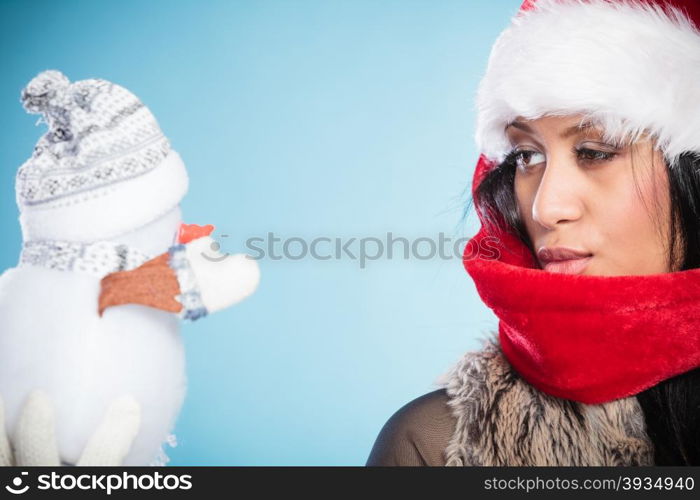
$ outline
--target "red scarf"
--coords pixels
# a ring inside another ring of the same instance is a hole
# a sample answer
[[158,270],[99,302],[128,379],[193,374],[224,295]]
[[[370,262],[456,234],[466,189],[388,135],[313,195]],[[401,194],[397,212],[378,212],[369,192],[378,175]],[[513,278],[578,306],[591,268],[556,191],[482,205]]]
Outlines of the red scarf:
[[[474,281],[480,297],[499,319],[499,339],[504,354],[516,371],[534,387],[551,395],[590,404],[596,404],[636,394],[662,381],[700,366],[700,269],[648,275],[610,276],[573,275],[548,272],[538,268],[536,259],[525,245],[516,237],[504,232],[488,232],[480,215],[481,229],[467,244],[464,254],[464,266]],[[481,155],[475,171],[472,193],[486,172],[495,166]]]

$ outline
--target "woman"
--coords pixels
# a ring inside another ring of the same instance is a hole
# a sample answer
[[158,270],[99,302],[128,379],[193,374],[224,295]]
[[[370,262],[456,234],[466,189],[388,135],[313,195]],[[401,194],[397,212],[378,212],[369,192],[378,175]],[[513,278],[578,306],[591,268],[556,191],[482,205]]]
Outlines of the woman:
[[480,351],[466,353],[444,377],[442,387],[410,402],[396,412],[381,429],[366,465],[700,465],[700,214],[700,28],[700,3],[682,0],[527,0],[494,46],[478,94],[477,146],[481,152],[472,183],[472,195],[482,227],[465,248],[464,264],[483,300],[499,318],[499,328]]

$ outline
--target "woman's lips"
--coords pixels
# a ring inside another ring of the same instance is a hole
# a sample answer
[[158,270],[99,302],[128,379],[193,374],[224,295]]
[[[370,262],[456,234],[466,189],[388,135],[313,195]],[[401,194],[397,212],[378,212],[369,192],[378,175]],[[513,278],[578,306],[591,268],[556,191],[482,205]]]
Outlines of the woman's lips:
[[544,264],[543,268],[545,271],[568,274],[580,274],[584,271],[592,257],[593,256],[587,256],[587,257],[563,260],[550,261]]

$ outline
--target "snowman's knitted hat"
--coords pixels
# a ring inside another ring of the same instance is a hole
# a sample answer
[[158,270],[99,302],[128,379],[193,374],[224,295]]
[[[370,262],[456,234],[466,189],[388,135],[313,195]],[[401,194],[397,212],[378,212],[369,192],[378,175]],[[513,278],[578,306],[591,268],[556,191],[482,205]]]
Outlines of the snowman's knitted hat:
[[480,153],[489,161],[500,163],[511,147],[503,128],[517,117],[534,119],[544,115],[584,114],[583,121],[595,121],[606,133],[605,140],[624,142],[638,138],[645,131],[655,138],[667,161],[674,166],[679,155],[686,151],[700,151],[700,0],[525,0],[507,28],[500,34],[491,51],[486,73],[479,85],[477,96],[477,119],[475,139]]
[[21,101],[27,112],[41,114],[49,129],[39,140],[32,155],[19,169],[16,179],[16,192],[24,241],[53,240],[88,241],[111,238],[146,224],[175,207],[187,192],[188,179],[184,164],[160,129],[153,115],[131,92],[116,84],[100,79],[88,79],[71,83],[60,71],[47,70],[33,78],[21,93]]

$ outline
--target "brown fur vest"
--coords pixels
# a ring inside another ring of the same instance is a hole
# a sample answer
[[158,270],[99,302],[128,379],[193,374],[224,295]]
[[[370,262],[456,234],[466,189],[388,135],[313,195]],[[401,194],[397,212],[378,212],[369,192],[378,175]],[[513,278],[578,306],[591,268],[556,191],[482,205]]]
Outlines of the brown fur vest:
[[447,466],[608,466],[653,465],[653,445],[646,432],[644,416],[636,397],[629,397],[595,405],[591,405],[554,397],[540,391],[529,384],[517,374],[501,352],[496,335],[485,340],[483,349],[466,353],[438,383],[445,387],[450,398],[448,404],[457,420],[455,431],[446,449]]

